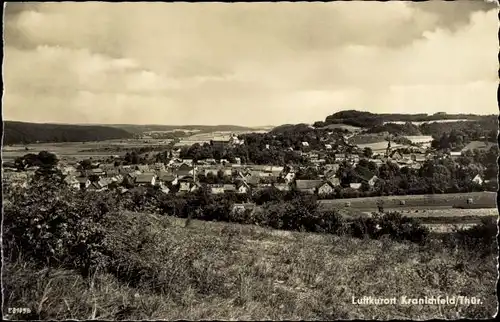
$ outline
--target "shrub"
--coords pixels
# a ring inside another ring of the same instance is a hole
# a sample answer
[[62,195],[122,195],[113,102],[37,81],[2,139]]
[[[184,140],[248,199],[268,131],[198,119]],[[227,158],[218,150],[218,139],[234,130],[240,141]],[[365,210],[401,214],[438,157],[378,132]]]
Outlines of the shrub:
[[92,268],[100,264],[104,264],[102,242],[105,233],[100,223],[113,207],[113,198],[104,198],[95,193],[75,193],[68,190],[63,186],[52,186],[39,182],[34,184],[28,189],[21,189],[10,192],[5,198],[10,201],[4,208],[4,244],[6,251],[6,256],[13,260],[22,255],[29,256],[36,263],[40,265],[58,265],[81,269],[84,275],[89,274]]
[[498,228],[497,223],[497,219],[494,217],[481,218],[481,223],[471,228],[459,229],[453,233],[444,236],[444,245],[461,249],[470,253],[474,253],[482,257],[497,253],[498,246],[497,237]]
[[423,226],[414,218],[403,216],[397,212],[391,212],[381,216],[375,216],[379,228],[375,232],[373,236],[377,238],[386,234],[390,236],[394,240],[402,241],[403,240],[407,240],[419,243],[424,242],[429,234],[429,230]]

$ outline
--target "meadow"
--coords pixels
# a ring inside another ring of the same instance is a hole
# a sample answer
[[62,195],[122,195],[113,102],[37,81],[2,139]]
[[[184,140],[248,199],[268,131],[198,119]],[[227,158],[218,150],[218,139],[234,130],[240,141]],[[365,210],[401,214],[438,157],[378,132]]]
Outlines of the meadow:
[[[3,272],[5,307],[29,307],[33,312],[29,315],[6,316],[9,319],[55,319],[124,320],[158,319],[177,320],[322,320],[345,319],[420,319],[491,318],[497,311],[496,289],[497,265],[496,252],[482,257],[476,252],[460,248],[453,251],[435,244],[423,245],[396,242],[388,239],[375,240],[296,232],[288,232],[234,224],[193,221],[186,227],[183,219],[125,212],[115,215],[107,225],[106,244],[113,257],[112,270],[99,270],[86,278],[75,271],[62,268],[41,268],[28,264],[29,260],[5,261]],[[372,296],[389,298],[435,296],[474,296],[482,300],[480,305],[406,305],[399,303],[388,305],[353,305],[352,297]]]
[[[496,208],[496,192],[472,192],[470,193],[440,194],[418,195],[390,196],[375,197],[357,198],[320,200],[319,203],[327,209],[345,207],[349,204],[348,208],[353,208],[364,211],[375,211],[378,207],[378,203],[381,199],[385,210],[414,210],[449,209],[455,206],[467,206],[467,199],[472,198],[474,207],[489,208]],[[453,209],[452,212],[459,212],[461,209]]]
[[91,158],[106,158],[112,156],[125,154],[124,150],[145,147],[168,145],[163,139],[158,140],[152,139],[127,139],[125,140],[112,140],[93,142],[75,142],[53,143],[44,143],[21,145],[12,145],[2,147],[2,157],[6,160],[12,161],[16,158],[32,152],[36,154],[42,151],[48,151],[54,153],[62,160],[81,160]]

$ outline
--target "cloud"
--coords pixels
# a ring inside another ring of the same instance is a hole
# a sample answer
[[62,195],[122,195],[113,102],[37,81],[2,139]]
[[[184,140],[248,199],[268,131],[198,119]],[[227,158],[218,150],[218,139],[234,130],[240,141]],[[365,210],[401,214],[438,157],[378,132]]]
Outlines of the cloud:
[[497,17],[492,5],[474,1],[438,2],[424,3],[382,2],[192,4],[188,3],[63,3],[8,4],[5,15],[4,118],[31,121],[114,123],[162,123],[167,124],[196,123],[275,124],[295,122],[312,122],[341,109],[353,108],[382,112],[418,112],[435,110],[496,113],[497,60]]

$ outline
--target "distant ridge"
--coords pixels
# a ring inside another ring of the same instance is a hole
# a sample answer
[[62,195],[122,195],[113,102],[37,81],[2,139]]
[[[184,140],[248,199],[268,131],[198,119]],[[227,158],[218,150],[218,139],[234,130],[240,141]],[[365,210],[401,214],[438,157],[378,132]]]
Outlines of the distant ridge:
[[96,125],[76,125],[48,123],[34,123],[14,121],[3,121],[3,128],[4,132],[3,137],[3,144],[7,145],[14,144],[27,144],[39,142],[49,143],[62,142],[100,141],[115,139],[126,139],[133,138],[134,134],[123,129],[108,126]]
[[253,127],[249,127],[234,125],[144,125],[122,124],[112,124],[107,126],[115,128],[119,128],[127,131],[133,133],[142,133],[152,131],[162,131],[185,130],[198,130],[202,132],[221,131],[251,131],[256,129]]

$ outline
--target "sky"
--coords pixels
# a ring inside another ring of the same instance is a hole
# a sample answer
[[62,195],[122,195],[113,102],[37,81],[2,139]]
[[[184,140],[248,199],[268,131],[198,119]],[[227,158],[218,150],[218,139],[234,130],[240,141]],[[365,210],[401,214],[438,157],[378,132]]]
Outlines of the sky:
[[315,3],[139,3],[72,2],[52,3],[7,3],[4,12],[3,119],[47,123],[164,124],[230,124],[252,126],[315,122],[341,110],[353,109],[378,113],[434,113],[440,111],[453,113],[497,114],[498,60],[498,10],[496,4],[480,0],[469,1],[385,2],[370,1]]

